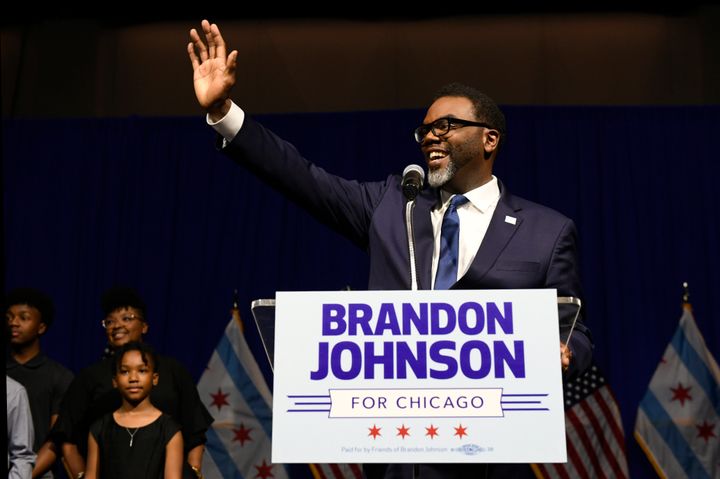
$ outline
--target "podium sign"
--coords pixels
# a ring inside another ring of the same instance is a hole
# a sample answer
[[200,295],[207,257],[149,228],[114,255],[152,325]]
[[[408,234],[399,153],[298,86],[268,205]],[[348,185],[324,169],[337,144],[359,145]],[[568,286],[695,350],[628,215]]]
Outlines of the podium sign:
[[459,463],[482,462],[566,462],[566,451],[556,290],[357,291],[325,292],[277,292],[276,299],[272,457],[273,463]]

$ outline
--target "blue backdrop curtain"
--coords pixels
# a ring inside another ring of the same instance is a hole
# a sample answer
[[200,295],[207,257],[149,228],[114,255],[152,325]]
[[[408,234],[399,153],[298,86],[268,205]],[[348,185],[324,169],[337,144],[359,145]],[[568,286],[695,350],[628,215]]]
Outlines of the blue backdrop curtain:
[[[2,125],[5,289],[27,285],[43,289],[54,297],[58,315],[43,344],[48,354],[76,370],[98,359],[104,346],[99,297],[106,288],[119,283],[136,287],[148,301],[149,341],[162,352],[180,358],[198,378],[229,318],[233,290],[238,289],[245,324],[251,325],[250,300],[273,297],[276,290],[311,290],[364,289],[367,275],[366,255],[278,195],[214,149],[214,134],[200,117],[49,120],[5,120]],[[509,136],[496,164],[496,174],[513,193],[554,208],[573,218],[578,224],[587,321],[595,338],[597,362],[605,370],[622,409],[633,477],[652,477],[652,473],[631,436],[637,406],[681,315],[681,282],[689,281],[697,322],[715,356],[720,355],[720,221],[717,174],[720,107],[512,107],[506,107]],[[259,119],[298,147],[310,160],[339,175],[375,181],[412,163],[424,164],[411,132],[423,119],[423,111],[266,115]],[[254,327],[247,334],[261,364],[266,367]]]

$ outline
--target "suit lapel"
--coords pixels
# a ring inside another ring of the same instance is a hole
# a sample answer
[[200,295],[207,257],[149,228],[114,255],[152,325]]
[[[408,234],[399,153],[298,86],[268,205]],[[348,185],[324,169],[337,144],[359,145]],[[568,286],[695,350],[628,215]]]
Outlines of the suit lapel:
[[513,205],[512,196],[500,185],[502,189],[501,196],[482,242],[472,263],[467,273],[454,286],[462,286],[462,284],[471,284],[477,286],[495,262],[522,222],[522,218],[518,214],[519,209]]
[[432,259],[434,244],[434,236],[431,218],[431,211],[437,201],[437,190],[429,188],[421,192],[416,199],[416,203],[413,213],[413,222],[414,234],[416,241],[415,245],[416,249],[416,261],[419,289],[431,289],[432,285],[431,279]]

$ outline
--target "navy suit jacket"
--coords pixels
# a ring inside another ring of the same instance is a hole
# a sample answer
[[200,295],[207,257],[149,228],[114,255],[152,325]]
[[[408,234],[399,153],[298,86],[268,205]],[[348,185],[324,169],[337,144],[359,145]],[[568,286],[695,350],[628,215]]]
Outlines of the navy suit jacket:
[[[389,175],[385,181],[362,183],[332,175],[303,158],[294,147],[246,116],[243,126],[234,139],[222,151],[301,206],[321,221],[347,237],[370,254],[369,290],[411,289],[408,246],[405,222],[405,199],[400,186],[401,178],[397,175]],[[577,265],[576,230],[572,221],[554,210],[512,195],[500,184],[501,196],[481,245],[467,273],[454,284],[451,288],[476,289],[556,288],[559,296],[582,297]],[[430,212],[438,200],[438,190],[427,188],[417,196],[413,216],[418,282],[419,289],[432,289],[431,266],[434,243]],[[590,364],[592,346],[587,330],[581,322],[576,327],[570,345],[574,355],[568,375],[575,376]],[[560,330],[567,330],[575,311],[561,311]]]

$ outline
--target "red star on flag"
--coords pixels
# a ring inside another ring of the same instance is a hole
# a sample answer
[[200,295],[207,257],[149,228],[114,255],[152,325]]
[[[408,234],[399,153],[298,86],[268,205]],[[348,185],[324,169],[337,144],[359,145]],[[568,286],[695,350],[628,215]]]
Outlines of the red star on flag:
[[217,394],[210,394],[213,400],[210,406],[217,406],[219,411],[224,404],[229,406],[229,402],[226,400],[230,393],[223,393],[219,387]]
[[270,477],[275,477],[272,473],[272,469],[273,465],[271,463],[269,466],[264,458],[262,465],[258,466],[257,465],[253,466],[259,471],[255,477],[256,478],[266,479]]
[[460,423],[459,426],[455,428],[455,435],[461,438],[468,435],[466,431],[467,431],[467,428],[462,426]]
[[704,439],[706,443],[708,442],[711,437],[717,437],[713,430],[716,425],[708,423],[706,419],[703,424],[697,424],[696,426],[698,429],[698,437]]
[[233,431],[235,435],[232,442],[237,441],[241,442],[241,447],[244,446],[244,441],[252,441],[250,433],[254,428],[246,428],[242,422],[239,429],[234,427]]
[[693,387],[684,388],[681,383],[678,383],[678,388],[670,388],[673,393],[673,397],[672,397],[671,401],[678,400],[681,402],[681,406],[685,406],[684,405],[685,400],[691,401],[692,397],[690,396],[689,392]]
[[375,439],[379,436],[381,436],[381,428],[379,428],[374,424],[372,428],[368,428],[370,432],[369,432],[368,436],[372,436],[374,440]]
[[434,437],[439,435],[438,432],[438,428],[435,427],[431,424],[429,428],[426,428],[426,436],[430,436],[431,439],[434,439]]
[[401,436],[401,437],[403,440],[406,436],[410,436],[409,431],[410,428],[405,427],[404,424],[399,428],[397,428],[398,432],[397,436]]

